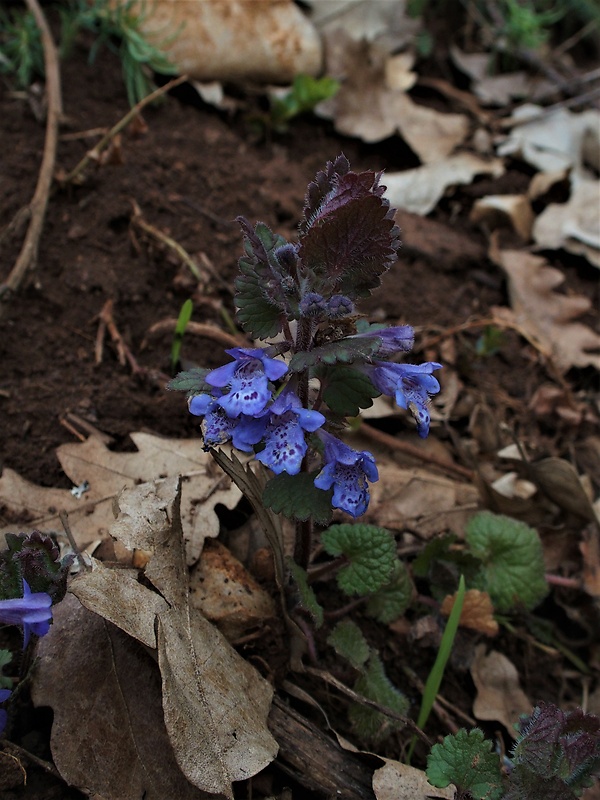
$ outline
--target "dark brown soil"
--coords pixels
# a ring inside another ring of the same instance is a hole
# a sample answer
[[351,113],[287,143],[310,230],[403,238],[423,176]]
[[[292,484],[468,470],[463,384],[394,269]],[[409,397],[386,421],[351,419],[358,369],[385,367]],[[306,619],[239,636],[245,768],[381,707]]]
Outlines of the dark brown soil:
[[[373,147],[336,135],[328,124],[308,118],[293,122],[289,134],[266,142],[253,140],[241,111],[231,116],[205,105],[183,92],[144,112],[146,132],[125,132],[120,147],[122,162],[88,169],[82,185],[52,194],[35,272],[4,308],[0,326],[0,467],[10,467],[37,484],[71,488],[55,457],[55,447],[85,433],[78,419],[111,436],[115,449],[131,449],[130,432],[144,430],[171,437],[197,436],[197,421],[189,415],[181,395],[163,389],[170,374],[171,333],[147,336],[152,324],[177,316],[185,298],[194,297],[194,320],[223,326],[222,308],[233,314],[231,285],[241,251],[241,236],[234,218],[239,215],[263,221],[286,237],[294,237],[307,183],[324,164],[343,150],[355,170],[412,167],[406,149],[395,139]],[[485,236],[467,220],[474,198],[493,191],[506,193],[524,188],[524,173],[515,166],[499,184],[485,180],[453,195],[452,205],[443,203],[430,220],[399,214],[405,242],[400,259],[384,280],[384,287],[365,306],[378,321],[415,324],[419,341],[507,303],[504,277],[487,258]],[[539,420],[528,407],[534,391],[552,377],[531,347],[514,333],[507,333],[500,354],[487,359],[475,357],[474,344],[481,331],[476,329],[457,336],[455,357],[462,382],[537,456],[563,455],[594,428],[566,428],[555,418]],[[58,151],[58,169],[68,172],[98,139],[85,131],[111,127],[128,111],[117,59],[107,52],[91,67],[82,48],[62,66],[64,109],[68,119]],[[33,115],[29,103],[0,84],[1,220],[5,224],[33,197],[44,141],[44,126]],[[507,653],[522,665],[523,688],[537,698],[557,698],[562,678],[556,662],[541,675],[539,653]],[[201,288],[174,254],[129,225],[135,200],[146,221],[174,239],[209,270]],[[95,349],[100,313],[108,300],[114,301],[113,318],[140,369],[119,362],[114,344],[106,337],[101,363],[96,363]],[[212,340],[187,334],[183,346],[183,362],[215,367],[224,361],[221,346]],[[567,271],[570,290],[594,297],[597,274],[580,259],[563,255],[561,267]],[[457,404],[450,432],[439,427],[433,434],[452,441],[457,462],[464,457],[460,444],[472,409]],[[20,237],[2,242],[0,280],[6,277],[20,248]],[[585,396],[593,388],[593,375],[583,371],[568,375],[570,385]],[[457,703],[468,704],[458,671],[447,689]],[[441,360],[438,343],[420,356]],[[391,644],[383,653],[392,665],[399,655]]]

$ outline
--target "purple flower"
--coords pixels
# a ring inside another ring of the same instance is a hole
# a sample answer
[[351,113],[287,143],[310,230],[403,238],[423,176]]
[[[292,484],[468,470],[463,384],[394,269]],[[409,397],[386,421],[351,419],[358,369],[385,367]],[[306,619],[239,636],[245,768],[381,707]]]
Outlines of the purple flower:
[[339,319],[352,313],[354,309],[354,305],[350,298],[343,295],[332,295],[327,304],[328,316],[332,319]]
[[354,335],[348,338],[377,338],[381,340],[381,343],[376,355],[381,358],[387,358],[399,352],[407,352],[412,349],[414,342],[414,329],[410,326],[392,326],[391,327],[368,331]]
[[[7,717],[7,713],[4,709],[0,709],[0,735],[2,735],[6,725]],[[5,702],[11,694],[11,690],[5,689],[0,689],[0,704]]]
[[381,392],[386,395],[394,396],[398,405],[411,411],[417,422],[417,432],[423,439],[429,434],[430,416],[428,408],[430,395],[436,394],[441,389],[438,381],[431,373],[435,370],[443,368],[441,364],[434,362],[429,362],[419,365],[389,363],[377,361],[374,366],[366,366],[362,369],[367,372],[374,386]]
[[314,292],[309,292],[304,295],[299,304],[299,310],[302,317],[317,317],[323,315],[327,310],[327,304],[323,297],[319,294]]
[[370,497],[367,481],[376,482],[379,477],[374,458],[371,453],[365,451],[357,452],[330,434],[322,431],[318,434],[325,444],[325,465],[314,481],[314,485],[318,488],[328,490],[333,486],[333,506],[342,509],[354,517],[359,517],[366,511]]
[[51,607],[52,603],[51,597],[45,592],[32,593],[27,581],[23,578],[23,598],[0,600],[0,622],[12,625],[22,625],[24,630],[24,647],[27,646],[31,632],[38,636],[43,636],[48,632],[52,615]]
[[253,448],[263,437],[266,425],[266,420],[262,418],[255,418],[242,414],[235,418],[230,417],[220,403],[220,396],[216,397],[205,394],[201,394],[190,398],[189,409],[191,413],[197,416],[203,416],[202,429],[204,444],[206,449],[218,446],[231,440],[236,448],[244,452],[251,452]]
[[235,418],[242,414],[249,416],[260,414],[271,398],[268,382],[281,378],[287,370],[287,365],[283,362],[266,356],[264,349],[234,348],[226,351],[235,360],[208,373],[205,378],[206,383],[217,388],[229,387],[229,392],[221,396],[217,402],[227,413],[229,417]]
[[268,420],[265,433],[266,447],[256,456],[258,460],[277,474],[284,472],[295,476],[300,470],[302,461],[307,450],[307,445],[305,439],[305,431],[312,432],[321,427],[325,422],[325,418],[320,412],[304,409],[297,395],[289,389],[279,395],[268,410]]

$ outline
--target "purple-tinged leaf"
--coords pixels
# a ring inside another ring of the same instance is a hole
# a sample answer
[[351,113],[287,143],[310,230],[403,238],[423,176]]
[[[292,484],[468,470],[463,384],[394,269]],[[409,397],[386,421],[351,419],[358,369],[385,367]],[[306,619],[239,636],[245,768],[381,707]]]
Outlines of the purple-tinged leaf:
[[327,162],[325,170],[318,172],[314,180],[309,184],[305,200],[304,213],[303,219],[300,225],[300,230],[302,234],[307,230],[313,217],[318,211],[327,196],[331,193],[338,178],[347,174],[350,169],[350,165],[346,157],[342,153],[332,162]]
[[307,352],[298,352],[292,358],[289,366],[290,372],[298,372],[319,364],[331,366],[338,363],[343,364],[350,364],[358,360],[363,361],[368,360],[377,353],[381,342],[376,338],[369,339],[345,338],[315,348]]

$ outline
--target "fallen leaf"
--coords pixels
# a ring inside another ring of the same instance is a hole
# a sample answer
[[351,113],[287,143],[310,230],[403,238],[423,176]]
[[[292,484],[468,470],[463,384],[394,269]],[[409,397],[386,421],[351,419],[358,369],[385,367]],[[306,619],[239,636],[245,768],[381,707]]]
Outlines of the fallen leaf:
[[317,111],[318,115],[333,120],[337,131],[344,135],[355,136],[369,143],[377,142],[399,133],[423,163],[443,159],[465,140],[469,125],[468,118],[463,115],[439,112],[416,103],[403,91],[389,87],[386,81],[386,70],[394,72],[394,67],[385,67],[390,57],[383,49],[364,40],[356,42],[341,30],[326,37],[327,74],[343,82],[335,96],[319,104]]
[[[167,55],[181,73],[202,81],[260,81],[270,83],[290,83],[297,73],[317,75],[322,67],[322,51],[320,38],[312,24],[292,0],[266,0],[250,3],[245,0],[189,0],[183,3],[176,0],[154,0],[147,9],[140,0],[139,28],[142,35]],[[127,8],[128,13],[135,14],[137,3],[132,6],[130,0],[116,0]]]
[[586,592],[593,597],[600,598],[600,535],[597,526],[590,525],[583,531],[583,539],[580,543],[579,547],[583,558],[583,584]]
[[485,225],[492,230],[508,221],[516,233],[526,242],[530,239],[535,217],[529,199],[524,195],[488,195],[476,201],[471,211],[469,218],[472,222]]
[[198,563],[190,574],[190,603],[192,608],[196,608],[225,635],[228,640],[234,641],[266,621],[276,616],[275,606],[271,597],[254,579],[241,563],[231,553],[226,547],[216,540],[206,546]]
[[184,800],[199,800],[210,797],[191,784],[185,777],[177,764],[163,718],[160,677],[155,661],[132,639],[100,616],[85,609],[73,595],[69,594],[53,610],[53,624],[49,632],[38,644],[35,672],[32,681],[32,698],[35,705],[52,707],[54,714],[50,745],[54,763],[65,781],[87,793],[100,796],[107,800],[130,800],[134,797],[144,797],[150,800],[177,798]]
[[429,784],[425,772],[409,765],[396,761],[385,759],[385,765],[374,772],[372,785],[376,800],[439,800],[452,800],[455,796],[455,788],[451,785],[444,789],[436,788]]
[[512,119],[515,125],[506,140],[499,145],[497,152],[500,156],[510,155],[521,158],[539,170],[545,172],[554,172],[569,168],[573,173],[590,178],[592,175],[585,165],[585,146],[589,147],[588,141],[590,136],[600,140],[600,111],[590,110],[580,113],[576,113],[564,108],[548,111],[539,106],[528,103],[515,110]]
[[583,296],[560,294],[554,290],[564,282],[564,274],[557,269],[548,265],[544,258],[520,250],[501,250],[493,247],[489,255],[495,263],[502,267],[508,276],[511,309],[494,308],[494,315],[515,325],[543,352],[554,361],[557,368],[563,373],[574,367],[600,366],[600,336],[587,326],[572,320],[592,309],[592,301]]
[[[492,602],[487,592],[472,589],[467,591],[464,596],[464,600],[459,625],[479,632],[492,637],[497,635],[499,631],[499,624],[494,618],[494,610]],[[440,608],[441,613],[445,616],[449,616],[456,600],[456,594],[445,596]]]
[[461,184],[470,184],[476,175],[489,174],[497,178],[505,172],[502,161],[498,159],[488,160],[467,152],[434,161],[417,168],[395,173],[386,173],[384,180],[387,190],[386,194],[392,206],[403,210],[422,215],[426,215],[433,210],[448,188]]
[[421,26],[421,22],[416,18],[406,14],[406,0],[380,0],[376,3],[366,3],[362,0],[305,0],[311,11],[310,18],[314,25],[322,34],[333,33],[342,31],[353,40],[383,41],[390,52],[398,52],[402,47],[411,44],[417,31]]
[[[113,501],[123,488],[176,476],[183,475],[182,504],[182,518],[188,563],[192,564],[199,558],[205,538],[218,536],[220,522],[214,510],[218,503],[232,509],[237,505],[243,494],[220,469],[208,453],[203,452],[197,439],[167,439],[145,433],[132,433],[131,438],[138,449],[134,452],[113,452],[94,436],[82,443],[61,445],[57,450],[57,456],[64,472],[76,486],[88,481],[89,491],[79,500],[69,491],[36,486],[9,469],[4,469],[0,482],[0,501],[12,515],[29,518],[26,528],[49,532],[61,530],[57,511],[67,510],[75,540],[82,550],[92,541],[106,537],[114,520]],[[14,531],[14,526],[8,526],[0,532]]]
[[595,180],[571,178],[571,194],[568,202],[559,204],[555,203],[549,205],[537,218],[533,226],[533,237],[537,245],[546,249],[554,249],[563,248],[569,252],[583,256],[593,265],[600,268],[600,180]]
[[518,672],[510,660],[500,652],[493,650],[486,655],[485,645],[477,645],[475,656],[470,669],[477,693],[473,706],[473,714],[477,719],[502,722],[511,737],[516,739],[516,732],[514,726],[518,721],[521,714],[531,714],[532,704],[520,687]]
[[561,508],[589,521],[598,522],[597,516],[590,500],[575,469],[568,461],[555,457],[550,457],[526,466],[530,477],[536,484],[548,497]]

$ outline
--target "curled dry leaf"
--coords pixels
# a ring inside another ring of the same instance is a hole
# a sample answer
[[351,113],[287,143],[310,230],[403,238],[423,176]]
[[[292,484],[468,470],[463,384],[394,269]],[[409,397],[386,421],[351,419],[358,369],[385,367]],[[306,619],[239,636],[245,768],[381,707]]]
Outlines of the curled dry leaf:
[[83,551],[90,542],[106,537],[114,521],[113,501],[123,488],[183,475],[181,512],[188,563],[194,563],[200,555],[205,538],[218,536],[220,522],[214,510],[217,503],[233,509],[242,497],[241,492],[201,448],[197,439],[167,439],[140,432],[131,434],[131,438],[138,449],[134,452],[115,453],[94,436],[82,443],[61,445],[57,450],[57,456],[64,472],[77,487],[87,481],[89,489],[79,500],[69,491],[36,486],[9,469],[4,469],[0,482],[0,502],[12,513],[31,520],[28,527],[46,532],[61,530],[58,510],[67,510],[76,542]]
[[529,199],[524,195],[489,195],[476,201],[470,214],[470,220],[475,223],[484,224],[488,229],[492,230],[508,222],[519,236],[526,242],[530,239],[535,217]]
[[568,202],[560,204],[550,204],[537,218],[533,226],[533,236],[537,245],[544,248],[563,248],[569,252],[583,256],[593,265],[600,268],[600,181],[594,180],[572,178],[571,183],[571,194]]
[[448,188],[461,184],[470,184],[476,175],[489,174],[497,178],[505,172],[501,159],[486,160],[474,154],[465,152],[437,160],[421,167],[396,173],[385,173],[384,182],[387,187],[387,195],[392,206],[417,214],[425,215],[433,210]]
[[518,326],[521,331],[533,344],[550,358],[562,373],[573,367],[593,366],[600,370],[600,336],[584,324],[574,321],[577,317],[591,310],[591,301],[584,296],[560,294],[554,290],[564,282],[564,275],[559,270],[549,266],[544,258],[523,251],[513,250],[500,250],[493,247],[490,253],[491,259],[505,270],[509,280],[509,292],[511,309],[494,308],[495,315]]
[[146,651],[127,635],[97,614],[89,612],[71,593],[54,608],[54,619],[49,634],[40,640],[32,683],[32,696],[35,706],[47,706],[53,709],[54,715],[51,738],[53,760],[62,777],[70,785],[108,800],[130,800],[134,797],[144,797],[150,800],[173,798],[184,800],[208,800],[209,796],[188,781],[178,766],[165,726],[161,701],[161,681],[156,663]]
[[200,561],[190,573],[190,603],[192,608],[196,608],[226,636],[228,640],[233,641],[248,633],[255,627],[276,616],[275,607],[272,598],[254,579],[241,563],[220,542],[214,542],[204,548]]
[[[490,595],[486,592],[473,589],[467,591],[464,596],[464,600],[459,625],[466,627],[492,637],[497,635],[499,631],[499,626],[493,615],[494,610]],[[449,616],[456,600],[456,594],[445,596],[439,611],[445,616]]]
[[201,81],[261,81],[269,83],[287,83],[298,73],[317,75],[321,68],[322,50],[320,39],[314,27],[292,0],[262,0],[258,2],[243,0],[189,0],[182,2],[175,0],[155,0],[147,5],[140,0],[132,5],[130,0],[113,0],[126,6],[131,15],[140,7],[140,31],[150,42],[163,51],[182,73]]
[[518,672],[510,660],[500,652],[492,650],[486,656],[485,645],[479,645],[476,649],[475,657],[470,670],[477,692],[473,707],[473,714],[477,719],[498,721],[502,723],[512,737],[516,738],[514,726],[518,721],[521,714],[531,714],[532,704],[520,687]]
[[373,773],[373,790],[377,800],[452,800],[455,796],[455,788],[451,785],[443,789],[433,787],[428,781],[425,772],[409,765],[396,761],[385,759],[385,765]]

